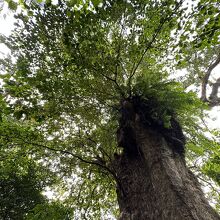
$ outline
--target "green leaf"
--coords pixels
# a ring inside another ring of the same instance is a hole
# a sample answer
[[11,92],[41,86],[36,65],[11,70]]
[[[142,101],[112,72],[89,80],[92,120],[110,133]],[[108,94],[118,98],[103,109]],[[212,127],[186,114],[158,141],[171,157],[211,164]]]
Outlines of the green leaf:
[[7,1],[9,9],[16,11],[17,9],[18,4],[14,1],[13,0],[9,0]]

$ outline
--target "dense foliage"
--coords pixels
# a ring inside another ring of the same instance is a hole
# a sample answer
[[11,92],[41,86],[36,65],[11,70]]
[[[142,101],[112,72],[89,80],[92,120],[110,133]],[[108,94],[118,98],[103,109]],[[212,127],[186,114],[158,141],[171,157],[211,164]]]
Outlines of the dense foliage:
[[[101,216],[117,216],[117,210],[114,175],[108,168],[116,152],[120,153],[121,149],[117,147],[115,136],[118,124],[120,100],[137,95],[147,100],[155,100],[156,104],[150,113],[153,119],[162,119],[165,125],[169,127],[169,111],[175,112],[184,129],[187,140],[187,157],[190,165],[199,157],[201,162],[192,166],[206,181],[209,176],[218,186],[220,173],[219,158],[220,147],[215,138],[219,134],[218,130],[213,132],[201,124],[201,118],[205,118],[205,110],[209,110],[208,103],[204,104],[192,91],[186,93],[185,88],[194,85],[193,89],[198,89],[201,79],[206,75],[206,70],[219,54],[218,44],[220,21],[218,1],[211,0],[191,2],[171,0],[161,1],[154,0],[124,1],[120,0],[114,1],[95,0],[91,1],[31,1],[31,3],[20,1],[24,11],[15,15],[16,20],[15,29],[9,37],[1,36],[1,40],[11,51],[11,55],[1,60],[2,68],[2,81],[0,123],[0,141],[2,162],[0,191],[4,205],[1,211],[13,205],[17,209],[18,203],[12,204],[12,200],[24,203],[23,208],[13,212],[29,213],[26,218],[31,219],[68,219],[72,216],[91,219],[101,219]],[[57,203],[50,203],[39,193],[49,185]],[[187,68],[187,73],[181,78],[176,77],[177,70]],[[4,183],[13,191],[6,201]],[[14,11],[17,5],[11,0],[7,3]],[[205,136],[205,132],[211,132],[212,139]],[[215,201],[219,199],[219,194],[215,193]],[[62,201],[63,207],[58,201]],[[45,212],[44,207],[48,207]]]

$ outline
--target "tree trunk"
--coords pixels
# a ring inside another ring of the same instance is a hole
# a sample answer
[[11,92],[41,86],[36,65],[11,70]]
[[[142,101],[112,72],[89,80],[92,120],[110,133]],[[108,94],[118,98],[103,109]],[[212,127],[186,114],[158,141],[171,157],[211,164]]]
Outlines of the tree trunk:
[[[118,133],[118,144],[124,148],[124,152],[120,155],[115,155],[113,166],[116,173],[118,185],[117,189],[117,193],[120,212],[120,220],[220,220],[218,215],[207,202],[197,180],[190,170],[186,166],[184,156],[175,151],[175,143],[169,143],[159,131],[154,128],[145,125],[138,114],[132,110],[126,111],[127,122],[121,120],[120,128]],[[133,113],[134,117],[130,117]],[[132,146],[128,146],[131,142]]]

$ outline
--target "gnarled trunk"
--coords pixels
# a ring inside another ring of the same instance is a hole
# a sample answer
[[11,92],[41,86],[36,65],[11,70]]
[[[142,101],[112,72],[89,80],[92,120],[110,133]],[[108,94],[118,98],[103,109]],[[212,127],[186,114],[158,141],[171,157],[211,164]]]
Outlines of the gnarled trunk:
[[[118,142],[124,149],[123,155],[116,155],[113,165],[116,173],[118,184],[117,192],[120,211],[120,220],[220,220],[219,216],[211,207],[205,198],[197,180],[186,166],[183,154],[176,152],[174,143],[169,143],[160,132],[155,129],[145,125],[137,113],[132,110],[129,114],[134,114],[134,117],[128,117],[128,122],[123,121],[124,125],[120,125]],[[135,150],[131,150],[132,146],[125,146],[130,140]]]

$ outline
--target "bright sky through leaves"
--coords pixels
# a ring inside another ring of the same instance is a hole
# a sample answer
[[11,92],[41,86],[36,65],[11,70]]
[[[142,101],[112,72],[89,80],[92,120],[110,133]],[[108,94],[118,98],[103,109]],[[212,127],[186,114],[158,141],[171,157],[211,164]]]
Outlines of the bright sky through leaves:
[[[8,36],[11,32],[12,28],[13,30],[15,20],[13,17],[13,13],[8,11],[6,4],[3,9],[0,13],[0,33]],[[210,119],[207,119],[208,125],[209,126],[213,128],[220,128],[220,107],[215,107],[209,112],[210,116]],[[218,65],[213,71],[211,76],[211,80],[213,79],[217,79],[220,75],[220,65]],[[0,56],[6,55],[10,52],[6,46],[2,44],[0,44]],[[180,75],[182,75],[181,73]],[[220,91],[219,92],[220,94]]]

